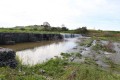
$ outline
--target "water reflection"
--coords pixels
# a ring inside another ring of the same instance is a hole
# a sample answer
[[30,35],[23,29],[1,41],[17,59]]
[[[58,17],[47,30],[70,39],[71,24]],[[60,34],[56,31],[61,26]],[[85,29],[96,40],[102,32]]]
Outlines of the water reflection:
[[55,56],[60,56],[60,53],[63,52],[67,52],[67,50],[71,49],[77,45],[75,42],[76,40],[76,38],[72,39],[68,39],[61,42],[57,42],[46,45],[41,45],[43,46],[36,47],[32,49],[28,49],[20,51],[17,51],[16,53],[18,57],[19,55],[19,57],[22,61],[23,64],[28,64],[33,65],[39,63],[41,63],[47,60],[48,59],[53,58]]
[[35,47],[43,46],[52,44],[53,43],[58,43],[63,41],[61,40],[62,41],[57,40],[55,41],[46,41],[34,42],[20,43],[18,43],[14,45],[1,45],[1,47],[13,49],[13,50],[18,51],[29,49],[33,49]]
[[55,56],[60,56],[60,53],[63,52],[67,52],[67,50],[69,50],[76,46],[77,44],[75,42],[77,38],[67,38],[69,39],[65,38],[67,39],[60,41],[44,41],[36,42],[24,43],[20,43],[13,45],[3,45],[0,47],[9,48],[10,48],[16,51],[16,55],[19,57],[23,64],[28,64],[33,65],[38,63],[42,63],[42,62],[47,60],[48,59],[53,58]]

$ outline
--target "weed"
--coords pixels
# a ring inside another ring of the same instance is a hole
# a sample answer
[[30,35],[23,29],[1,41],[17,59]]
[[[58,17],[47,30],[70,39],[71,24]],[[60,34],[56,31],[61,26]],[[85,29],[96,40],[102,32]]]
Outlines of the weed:
[[81,46],[85,46],[90,47],[92,44],[93,40],[90,38],[91,39],[86,39],[81,42],[80,45]]
[[96,45],[92,47],[92,49],[98,52],[100,50],[110,52],[115,53],[115,51],[113,49],[114,46],[110,40],[109,43],[107,45],[103,45],[99,43],[96,43]]
[[71,56],[71,54],[69,53],[61,53],[61,57],[62,56],[67,58]]
[[76,53],[75,56],[81,58],[82,56],[80,53]]
[[96,44],[96,45],[91,48],[96,51],[101,50],[102,50],[103,46],[101,44],[97,43]]

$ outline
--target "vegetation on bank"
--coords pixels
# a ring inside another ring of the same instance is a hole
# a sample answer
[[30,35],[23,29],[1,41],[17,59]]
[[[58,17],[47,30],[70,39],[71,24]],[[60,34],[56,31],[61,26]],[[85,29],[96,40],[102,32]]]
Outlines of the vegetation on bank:
[[120,36],[116,36],[115,38],[115,36],[109,37],[94,37],[96,36],[92,37],[93,39],[100,40],[110,41],[115,42],[120,42]]
[[4,32],[13,33],[55,33],[66,32],[64,33],[72,32],[66,27],[53,27],[46,25],[33,25],[29,26],[19,26],[11,28],[0,28],[0,32]]
[[56,34],[60,32],[56,32],[44,31],[40,30],[28,29],[21,28],[21,29],[8,28],[1,28],[0,31],[2,33],[39,33],[46,34],[53,33],[54,34],[55,33]]
[[94,30],[89,30],[88,34],[86,35],[90,37],[91,37],[96,40],[105,40],[115,42],[120,42],[120,31],[108,31]]
[[120,75],[119,74],[111,73],[112,72],[102,70],[101,68],[96,65],[95,61],[89,58],[86,58],[84,63],[79,63],[81,64],[70,62],[69,62],[65,59],[58,58],[54,59],[51,59],[48,61],[44,63],[35,65],[33,66],[25,65],[21,65],[20,63],[16,69],[12,69],[8,67],[4,67],[0,68],[0,79],[3,80],[11,80],[9,79],[14,80],[49,80],[47,79],[54,80],[118,80],[120,79]]
[[80,43],[80,46],[85,46],[90,47],[92,45],[93,39],[89,38],[90,39],[82,39],[82,43]]
[[13,33],[77,33],[77,34],[81,33],[82,34],[86,34],[88,31],[86,27],[78,28],[73,30],[69,30],[68,28],[64,26],[60,27],[52,27],[49,25],[32,25],[28,26],[18,26],[11,28],[0,28],[0,32],[4,32]]
[[0,32],[4,32],[13,33],[13,32],[20,33],[71,33],[82,34],[83,35],[93,37],[91,36],[100,37],[114,37],[112,36],[116,37],[120,37],[120,31],[109,31],[95,30],[90,30],[86,28],[88,27],[83,27],[71,30],[70,31],[67,27],[63,26],[65,27],[55,27],[47,26],[39,25],[41,26],[37,25],[32,25],[34,26],[26,26],[20,27],[6,28],[0,28]]

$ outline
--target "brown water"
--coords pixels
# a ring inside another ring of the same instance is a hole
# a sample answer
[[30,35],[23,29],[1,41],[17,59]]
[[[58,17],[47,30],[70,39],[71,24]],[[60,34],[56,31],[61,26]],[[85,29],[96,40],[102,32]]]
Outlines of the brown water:
[[60,41],[55,40],[57,41],[46,41],[34,42],[20,43],[18,43],[14,45],[1,45],[0,47],[9,48],[14,50],[15,51],[19,51],[28,49],[32,49],[36,47],[42,46],[49,45],[53,43],[57,43],[62,42],[62,40]]
[[41,63],[51,58],[54,58],[54,56],[60,56],[60,53],[63,52],[67,52],[69,50],[74,48],[77,44],[76,43],[76,39],[78,38],[71,38],[61,41],[46,41],[38,42],[28,43],[24,43],[13,45],[5,45],[1,47],[3,47],[10,48],[14,50],[16,50],[16,55],[19,57],[23,64],[28,64],[33,65],[39,63]]

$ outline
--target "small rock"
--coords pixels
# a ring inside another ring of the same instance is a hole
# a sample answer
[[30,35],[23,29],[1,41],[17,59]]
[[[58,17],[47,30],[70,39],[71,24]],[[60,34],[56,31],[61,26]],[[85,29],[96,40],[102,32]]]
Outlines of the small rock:
[[103,53],[107,55],[109,54],[111,54],[113,53],[105,52]]
[[16,52],[11,49],[5,48],[0,48],[0,67],[8,66],[12,68],[16,68],[17,64],[17,62],[15,58],[16,54],[14,53]]
[[69,60],[72,62],[75,58],[74,57],[70,57]]
[[75,49],[77,49],[77,47],[72,48]]
[[41,73],[42,74],[46,73],[45,72],[45,70],[42,69],[38,71]]

